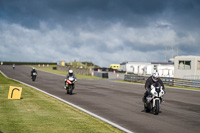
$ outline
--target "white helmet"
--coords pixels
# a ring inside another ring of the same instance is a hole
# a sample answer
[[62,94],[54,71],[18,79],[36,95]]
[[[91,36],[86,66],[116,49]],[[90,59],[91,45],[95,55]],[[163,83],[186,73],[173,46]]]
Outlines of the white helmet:
[[156,72],[152,74],[152,78],[154,82],[157,82],[159,77],[159,73],[157,72]]
[[73,76],[73,70],[70,69],[69,72],[69,76]]
[[70,68],[69,73],[73,73],[73,69],[72,71]]

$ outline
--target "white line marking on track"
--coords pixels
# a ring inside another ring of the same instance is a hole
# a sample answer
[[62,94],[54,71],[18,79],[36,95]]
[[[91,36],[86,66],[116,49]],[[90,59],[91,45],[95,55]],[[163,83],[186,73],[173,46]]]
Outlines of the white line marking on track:
[[95,114],[80,107],[74,104],[67,101],[56,96],[42,90],[40,90],[40,89],[30,85],[18,80],[11,78],[7,77],[2,71],[0,71],[6,78],[14,80],[30,87],[35,89],[39,91],[55,98],[63,102],[76,108],[90,115],[103,121],[123,131],[129,133],[135,133],[123,127],[108,120]]

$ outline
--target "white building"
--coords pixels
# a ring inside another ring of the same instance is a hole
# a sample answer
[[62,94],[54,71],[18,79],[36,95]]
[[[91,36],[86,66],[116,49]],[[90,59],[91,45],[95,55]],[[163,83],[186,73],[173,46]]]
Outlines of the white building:
[[174,75],[174,64],[169,62],[165,63],[159,62],[150,62],[152,63],[146,62],[124,62],[120,64],[120,71],[127,71],[125,72],[141,75],[150,75],[155,72],[159,72],[160,76],[165,77],[173,77]]
[[145,62],[124,62],[120,64],[120,71],[125,71],[129,73],[140,74],[138,75],[144,74],[144,75],[152,73],[151,72],[151,67],[148,66],[151,66],[151,63]]
[[200,56],[177,56],[176,55],[174,64],[175,66],[175,70],[174,77],[176,78],[193,79],[200,79]]
[[165,63],[161,62],[152,62],[151,64],[153,65],[153,69],[152,73],[156,71],[160,73],[158,74],[162,77],[174,77],[174,63],[170,62],[163,62]]

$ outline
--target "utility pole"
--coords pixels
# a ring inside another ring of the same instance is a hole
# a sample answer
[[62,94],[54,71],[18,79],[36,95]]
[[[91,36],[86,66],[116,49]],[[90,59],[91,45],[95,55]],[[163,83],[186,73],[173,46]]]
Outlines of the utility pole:
[[178,47],[177,49],[177,57],[178,55]]
[[172,59],[173,57],[173,45],[172,47]]
[[165,62],[167,62],[167,46],[165,49]]

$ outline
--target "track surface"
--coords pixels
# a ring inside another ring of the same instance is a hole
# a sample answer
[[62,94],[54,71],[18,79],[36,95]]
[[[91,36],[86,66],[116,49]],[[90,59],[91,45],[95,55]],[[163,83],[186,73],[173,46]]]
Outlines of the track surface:
[[127,129],[137,133],[180,133],[200,133],[200,91],[193,91],[176,89],[170,88],[166,88],[167,93],[165,96],[164,102],[161,107],[161,113],[158,115],[154,115],[150,113],[145,113],[143,110],[142,98],[144,91],[144,85],[131,84],[125,83],[112,82],[108,80],[94,80],[78,79],[78,82],[76,84],[76,88],[73,95],[67,95],[63,87],[64,81],[64,76],[61,76],[41,71],[38,70],[38,76],[35,82],[32,82],[30,77],[31,67],[25,66],[16,66],[15,70],[12,69],[12,66],[0,66],[0,70],[9,77],[16,79],[36,87],[81,107],[100,116],[117,124]]

